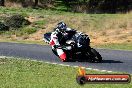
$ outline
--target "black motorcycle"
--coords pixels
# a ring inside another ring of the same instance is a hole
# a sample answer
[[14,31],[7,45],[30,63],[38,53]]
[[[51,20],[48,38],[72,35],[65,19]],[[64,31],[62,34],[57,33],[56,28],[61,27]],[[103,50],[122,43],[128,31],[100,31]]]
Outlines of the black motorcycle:
[[[58,48],[59,48],[63,49],[67,56],[66,61],[82,61],[97,62],[101,62],[102,60],[102,58],[100,54],[94,49],[90,47],[90,40],[88,36],[88,35],[81,33],[81,34],[73,32],[69,32],[69,34],[68,38],[60,34],[59,41],[61,43],[60,45],[62,46],[54,46],[56,47],[52,49],[53,53],[57,56],[58,56],[56,50]],[[49,43],[51,38],[51,32],[44,34],[44,41],[47,43]]]

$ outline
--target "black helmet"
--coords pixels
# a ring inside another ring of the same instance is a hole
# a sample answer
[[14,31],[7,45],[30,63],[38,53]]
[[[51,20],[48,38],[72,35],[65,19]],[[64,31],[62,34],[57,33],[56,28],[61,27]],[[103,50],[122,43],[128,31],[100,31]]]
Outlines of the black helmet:
[[58,28],[60,32],[62,32],[66,30],[67,26],[64,22],[60,22],[57,24],[57,28]]

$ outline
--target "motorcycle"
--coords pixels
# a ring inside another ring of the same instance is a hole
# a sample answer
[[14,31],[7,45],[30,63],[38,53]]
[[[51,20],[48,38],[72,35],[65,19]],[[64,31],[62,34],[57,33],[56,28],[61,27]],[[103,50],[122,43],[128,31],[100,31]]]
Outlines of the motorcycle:
[[[70,37],[69,39],[64,39],[66,38],[62,35],[60,35],[60,39],[59,39],[60,41],[58,42],[62,43],[60,45],[62,46],[55,46],[55,48],[52,48],[53,53],[57,56],[58,56],[56,50],[58,48],[64,49],[63,50],[66,54],[67,56],[66,61],[83,61],[96,62],[100,63],[102,60],[102,58],[100,54],[94,49],[90,47],[90,40],[88,36],[88,35],[81,33],[74,33],[71,32],[69,33]],[[51,32],[47,32],[49,33],[45,33],[44,36],[43,40],[47,43],[49,43],[51,38]]]

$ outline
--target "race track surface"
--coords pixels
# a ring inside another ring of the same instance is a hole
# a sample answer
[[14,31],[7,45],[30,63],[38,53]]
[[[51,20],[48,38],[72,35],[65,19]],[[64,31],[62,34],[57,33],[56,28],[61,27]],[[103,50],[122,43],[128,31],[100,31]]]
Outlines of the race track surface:
[[115,50],[99,49],[95,49],[102,55],[103,59],[103,62],[101,63],[97,63],[81,62],[61,62],[58,57],[55,56],[52,52],[50,46],[39,45],[33,44],[24,44],[8,43],[0,43],[0,57],[1,55],[5,56],[9,56],[22,57],[34,59],[39,61],[41,61],[39,60],[53,63],[57,63],[61,64],[59,63],[67,64],[73,66],[84,66],[84,67],[97,69],[104,70],[104,69],[110,71],[108,70],[113,71],[114,71],[118,72],[116,71],[123,72],[132,73],[132,51],[127,51]]

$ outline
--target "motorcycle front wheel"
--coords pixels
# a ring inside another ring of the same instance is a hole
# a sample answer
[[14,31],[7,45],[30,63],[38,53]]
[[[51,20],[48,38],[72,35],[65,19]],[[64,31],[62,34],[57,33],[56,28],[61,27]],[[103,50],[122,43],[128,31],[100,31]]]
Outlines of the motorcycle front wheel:
[[[69,55],[68,54],[66,60],[60,60],[63,62],[73,62],[72,57],[71,59]],[[52,51],[56,56],[60,58],[55,49],[52,49]]]
[[99,51],[98,53],[95,49],[91,48],[90,53],[91,58],[91,62],[95,62],[99,63],[102,62],[102,58],[100,54],[99,55]]

